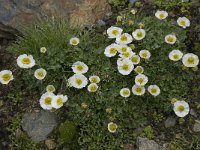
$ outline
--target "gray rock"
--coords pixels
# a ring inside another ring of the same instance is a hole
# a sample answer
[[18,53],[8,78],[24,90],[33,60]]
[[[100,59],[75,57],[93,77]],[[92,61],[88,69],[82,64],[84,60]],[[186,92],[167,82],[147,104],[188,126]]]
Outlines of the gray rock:
[[52,131],[56,126],[57,124],[57,118],[55,114],[49,111],[39,111],[41,112],[27,113],[25,114],[22,119],[21,125],[24,131],[26,131],[29,136],[30,136],[33,141],[37,142],[45,140],[47,137]]
[[134,3],[138,1],[136,0],[129,0],[130,3]]
[[16,31],[21,31],[24,27],[29,25],[32,24],[35,18],[60,18],[67,21],[70,21],[73,25],[82,26],[94,24],[94,23],[102,18],[109,12],[110,12],[110,7],[107,1],[108,0],[100,0],[102,1],[96,0],[0,0],[0,38],[4,38],[13,39],[13,35],[11,34],[15,34],[18,32]]
[[148,138],[144,138],[138,137],[137,140],[137,144],[138,150],[160,150],[161,148],[155,141],[147,139]]
[[195,120],[195,123],[193,127],[193,131],[196,132],[200,132],[200,121],[199,120]]
[[148,140],[150,139],[138,137],[137,140],[137,149],[140,150],[171,150],[169,149],[169,145],[168,143],[164,144],[162,145],[164,146],[161,146],[154,141],[152,140]]
[[97,22],[97,26],[102,27],[100,26],[105,26],[107,24],[102,20],[98,20]]
[[165,127],[167,128],[175,126],[176,122],[176,118],[172,117],[171,117],[167,118],[167,119],[164,123]]
[[190,112],[191,115],[195,117],[197,117],[197,115],[194,109],[191,109]]

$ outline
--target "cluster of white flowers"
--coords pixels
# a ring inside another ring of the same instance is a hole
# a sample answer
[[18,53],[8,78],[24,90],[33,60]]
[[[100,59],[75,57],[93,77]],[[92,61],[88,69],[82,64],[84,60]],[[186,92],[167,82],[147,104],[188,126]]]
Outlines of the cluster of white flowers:
[[[143,29],[136,29],[136,30],[132,32],[132,37],[130,34],[126,33],[121,33],[124,31],[120,27],[111,27],[107,29],[108,38],[116,38],[115,43],[112,44],[106,47],[104,53],[106,57],[113,57],[117,55],[119,52],[119,57],[117,60],[117,68],[120,74],[125,75],[129,75],[133,70],[138,74],[135,78],[135,84],[132,88],[132,93],[135,95],[144,95],[145,91],[146,91],[144,86],[148,81],[148,77],[141,73],[143,73],[145,69],[141,66],[137,66],[134,70],[135,65],[138,65],[142,59],[148,60],[151,56],[151,53],[147,50],[141,50],[138,54],[138,55],[132,50],[131,46],[128,46],[128,44],[132,43],[133,39],[139,41],[145,38],[146,34],[145,30]],[[151,85],[148,87],[148,91],[151,95],[156,96],[160,94],[160,88],[156,85]],[[129,88],[123,88],[119,91],[121,96],[126,98],[130,96],[131,92]]]
[[168,56],[170,60],[174,61],[178,61],[182,59],[182,62],[185,67],[192,68],[197,67],[199,63],[199,59],[198,56],[192,53],[188,53],[184,55],[183,54],[180,50],[172,50],[169,54],[169,56]]
[[[35,60],[34,60],[32,55],[23,54],[21,55],[17,58],[17,63],[20,68],[24,68],[26,69],[31,68],[35,66]],[[35,70],[34,74],[35,78],[39,80],[43,80],[46,76],[47,75],[47,71],[45,69],[41,68],[40,68],[36,70]],[[40,50],[41,52],[41,49],[45,49],[43,46]]]
[[89,81],[91,82],[90,85],[89,84],[87,88],[89,92],[96,92],[97,91],[99,87],[98,84],[100,81],[100,80],[99,76],[94,75],[89,77]]
[[87,65],[84,63],[80,61],[75,62],[72,66],[72,69],[75,74],[68,79],[69,86],[72,87],[76,88],[77,89],[81,89],[87,86],[87,90],[90,92],[95,92],[97,91],[99,87],[98,84],[100,81],[100,80],[99,76],[94,75],[89,77],[90,84],[88,86],[88,81],[87,77],[83,75],[83,74],[87,73],[89,69]]
[[[185,28],[190,26],[190,20],[188,18],[184,17],[180,17],[177,19],[177,23],[180,27]],[[168,17],[168,13],[167,12],[162,10],[163,11],[158,10],[155,14],[155,15],[158,19],[163,20],[167,18]]]
[[58,109],[62,107],[64,103],[68,100],[68,97],[65,95],[61,95],[63,94],[56,95],[52,92],[48,92],[44,93],[41,97],[39,101],[40,102],[40,106],[44,109],[47,110]]
[[[127,45],[133,42],[133,40],[141,40],[146,37],[146,33],[144,29],[136,29],[136,30],[132,32],[132,37],[131,35],[127,33],[123,33],[123,29],[122,29],[118,27],[111,26],[111,27],[107,29],[108,38],[112,38],[111,39],[115,38],[115,43],[113,43],[105,48],[105,49],[104,53],[106,57],[113,57],[119,54],[119,57],[117,61],[117,67],[120,74],[125,75],[129,75],[134,69],[134,65],[138,65],[140,63],[140,59],[142,58],[145,59],[149,59],[151,55],[151,53],[147,50],[141,50],[137,56],[130,46]],[[141,67],[136,69],[136,72],[139,68],[141,71]]]
[[88,66],[85,63],[78,61],[76,62],[72,65],[72,69],[75,74],[68,79],[69,86],[72,87],[79,89],[81,89],[87,86],[88,82],[88,80],[83,74],[87,72],[89,70]]
[[[190,67],[194,68],[198,66],[199,62],[199,60],[198,56],[192,53],[183,54],[180,50],[175,49],[171,51],[168,56],[170,60],[177,62],[178,61],[182,59],[182,62],[185,67]],[[185,117],[189,112],[189,104],[186,102],[182,100],[183,101],[177,101],[174,103],[174,107],[173,109],[175,113],[178,117]],[[177,23],[180,27],[185,28],[190,26],[190,21],[188,18],[184,17],[180,17],[177,19]],[[170,34],[165,36],[165,42],[169,44],[176,44],[174,43],[178,40],[177,39],[175,35],[176,34]],[[155,14],[155,15],[158,19],[162,20],[166,18],[167,18],[168,14],[166,11],[157,11]],[[153,90],[157,87],[155,85],[153,86],[149,86],[148,91],[151,91],[153,93],[157,90]]]

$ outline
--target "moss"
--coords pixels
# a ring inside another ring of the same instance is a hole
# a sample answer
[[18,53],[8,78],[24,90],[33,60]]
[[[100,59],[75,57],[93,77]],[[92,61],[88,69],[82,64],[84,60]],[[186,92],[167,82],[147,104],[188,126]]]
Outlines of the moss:
[[59,127],[60,142],[63,143],[67,143],[71,141],[74,137],[76,132],[76,128],[73,122],[67,120],[63,123],[62,122],[60,126]]
[[154,132],[151,126],[148,126],[144,128],[143,131],[140,136],[143,137],[145,137],[149,139],[153,139],[154,137]]

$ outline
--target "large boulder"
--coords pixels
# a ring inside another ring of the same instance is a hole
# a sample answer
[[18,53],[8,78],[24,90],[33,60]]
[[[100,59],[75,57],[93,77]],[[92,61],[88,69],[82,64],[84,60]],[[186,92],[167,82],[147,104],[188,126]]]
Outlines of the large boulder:
[[22,120],[21,125],[24,131],[26,131],[29,136],[30,136],[33,141],[37,142],[41,141],[46,140],[48,136],[53,130],[57,125],[57,119],[56,114],[49,111],[43,111],[43,110],[39,112],[27,113],[23,116]]
[[93,24],[104,16],[110,11],[110,7],[106,0],[0,0],[0,38],[13,38],[9,36],[13,34],[14,34],[22,29],[26,26],[32,23],[35,18],[47,17],[54,18],[60,18],[71,22],[73,24],[71,25],[82,26],[91,25]]

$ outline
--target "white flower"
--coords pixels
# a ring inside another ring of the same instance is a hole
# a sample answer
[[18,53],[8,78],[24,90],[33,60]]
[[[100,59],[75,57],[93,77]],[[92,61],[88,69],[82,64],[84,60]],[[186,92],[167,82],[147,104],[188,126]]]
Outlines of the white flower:
[[122,58],[130,58],[134,55],[136,54],[131,50],[127,50],[127,51],[120,54],[119,56]]
[[137,12],[137,10],[136,9],[132,9],[131,12],[134,16]]
[[68,97],[65,95],[56,95],[58,96],[54,96],[54,98],[52,100],[51,104],[53,108],[58,109],[62,107],[64,103],[68,100]]
[[69,85],[70,86],[74,87],[75,88],[80,89],[86,87],[88,83],[88,80],[84,75],[80,74],[75,74],[68,79]]
[[47,50],[46,47],[41,47],[40,50],[41,53],[46,53]]
[[75,37],[74,37],[70,39],[70,44],[74,46],[78,45],[80,42],[79,38]]
[[116,43],[119,44],[128,44],[132,42],[133,40],[132,36],[131,35],[127,33],[123,33],[122,35],[116,37]]
[[120,44],[119,47],[118,52],[120,53],[124,53],[128,51],[131,51],[132,49],[126,45],[122,44]]
[[105,48],[104,54],[107,56],[105,57],[112,57],[116,55],[119,49],[119,45],[117,44],[112,44],[108,46]]
[[144,59],[149,59],[151,57],[151,53],[147,50],[142,50],[139,52],[139,56]]
[[165,37],[165,42],[169,44],[174,44],[175,43],[177,39],[175,35],[171,34],[170,34],[166,36]]
[[137,55],[133,55],[131,59],[132,63],[135,65],[139,64],[140,62],[140,57]]
[[98,85],[95,83],[91,83],[87,88],[89,92],[96,92],[98,89]]
[[40,103],[40,105],[43,109],[50,110],[52,109],[52,105],[51,105],[53,98],[54,100],[55,95],[51,92],[47,92],[45,93],[41,96],[41,97],[39,101]]
[[183,55],[183,53],[179,50],[172,50],[169,54],[169,56],[168,56],[170,60],[175,61],[177,61],[181,59]]
[[111,26],[111,27],[107,29],[107,33],[110,39],[111,38],[116,38],[117,36],[121,35],[123,30],[121,28],[117,27],[116,27]]
[[147,90],[148,90],[149,93],[154,96],[158,96],[160,93],[160,88],[156,85],[150,85]]
[[142,74],[138,74],[135,78],[135,84],[140,86],[144,86],[148,81],[148,77],[146,75]]
[[174,108],[173,109],[175,113],[178,117],[184,117],[189,113],[190,109],[189,108],[189,104],[187,102],[183,101],[176,101],[174,104]]
[[182,58],[182,62],[184,66],[189,67],[195,67],[199,64],[199,60],[198,56],[192,53],[187,53],[189,54],[185,54]]
[[120,58],[117,60],[118,70],[122,75],[127,75],[131,73],[131,72],[134,68],[134,66],[132,62],[130,61],[132,60],[127,59],[123,59],[121,58],[120,60]]
[[136,73],[141,74],[144,72],[144,68],[142,66],[138,66],[134,69]]
[[90,82],[93,83],[99,83],[100,81],[100,80],[99,76],[93,75],[95,76],[91,76],[89,79]]
[[132,91],[134,95],[138,95],[139,96],[144,95],[146,90],[145,90],[144,86],[133,85],[135,86],[132,87]]
[[47,73],[45,69],[41,68],[36,70],[35,70],[34,74],[35,78],[39,79],[37,80],[42,80],[46,77]]
[[0,73],[0,83],[3,84],[7,84],[12,80],[14,79],[11,71],[9,70],[2,70]]
[[142,40],[146,35],[146,33],[144,29],[137,29],[133,32],[132,33],[132,34],[135,40]]
[[111,121],[108,125],[108,131],[112,133],[115,133],[117,129],[118,126],[116,126],[118,125],[112,122]]
[[155,14],[156,17],[161,20],[166,19],[168,17],[168,13],[165,11],[160,11],[158,10]]
[[123,88],[120,90],[120,94],[121,96],[126,98],[130,96],[131,93],[129,88]]
[[75,74],[82,74],[86,73],[89,69],[87,65],[84,63],[80,61],[75,62],[72,66],[72,69]]
[[53,85],[49,85],[46,87],[46,91],[49,92],[55,92],[56,89],[55,88]]
[[190,25],[190,20],[185,17],[179,17],[177,21],[178,25],[184,28],[191,26]]
[[17,59],[17,63],[20,68],[31,68],[35,65],[35,61],[32,56],[33,55],[22,54],[24,55],[20,55]]

